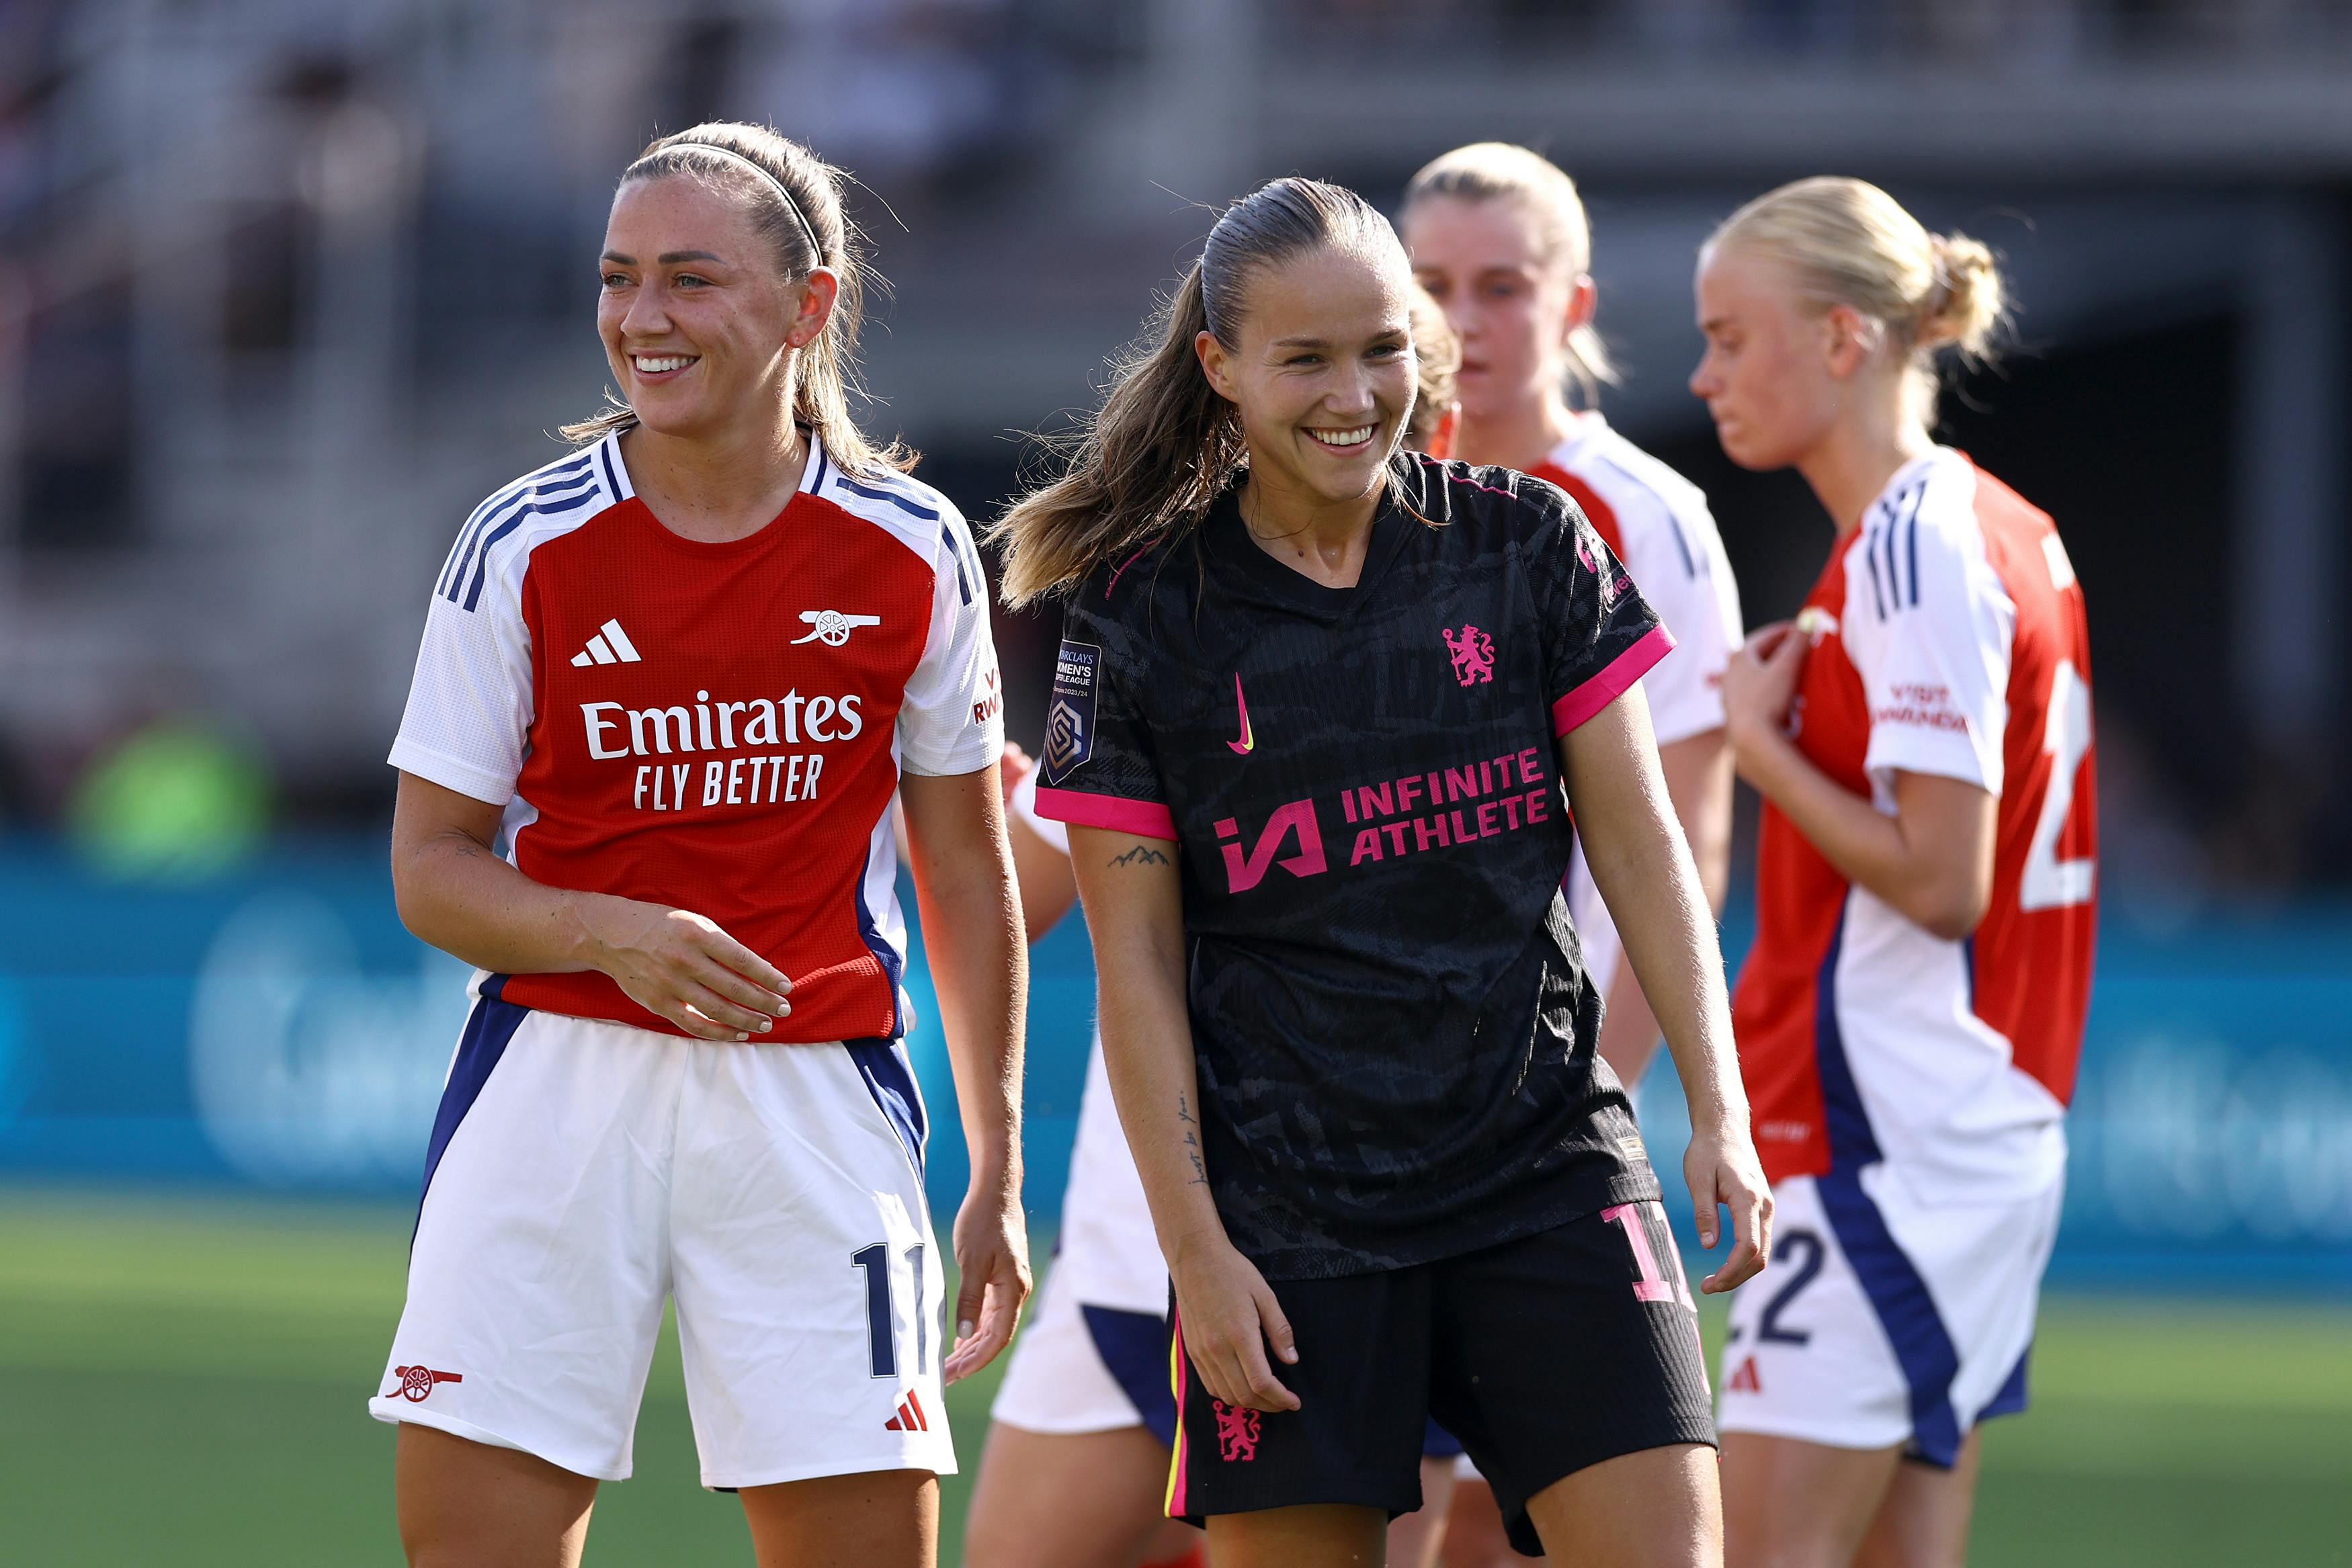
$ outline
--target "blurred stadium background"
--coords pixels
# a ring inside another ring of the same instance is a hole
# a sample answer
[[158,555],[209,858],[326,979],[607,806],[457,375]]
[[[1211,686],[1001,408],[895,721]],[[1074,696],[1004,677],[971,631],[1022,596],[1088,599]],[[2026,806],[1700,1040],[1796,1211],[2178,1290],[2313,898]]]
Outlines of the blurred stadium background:
[[[360,1409],[394,1321],[422,1147],[463,1005],[461,969],[399,928],[383,860],[392,779],[385,767],[431,574],[475,499],[557,452],[547,432],[599,401],[591,263],[614,173],[650,132],[715,115],[771,120],[861,176],[860,213],[895,289],[868,339],[873,423],[925,449],[924,476],[984,519],[1167,283],[1223,197],[1293,170],[1347,181],[1386,204],[1426,156],[1486,136],[1542,147],[1583,182],[1595,222],[1602,329],[1633,375],[1604,406],[1711,493],[1754,621],[1792,609],[1827,547],[1827,527],[1798,481],[1730,470],[1686,392],[1692,246],[1739,199],[1799,173],[1857,172],[2003,250],[2023,302],[2021,350],[1948,400],[1949,436],[2058,516],[2092,601],[2102,753],[2105,927],[2062,1234],[2037,1364],[2039,1412],[1992,1430],[1976,1561],[2071,1564],[2352,1562],[2352,823],[2346,790],[2352,240],[2352,3],[2313,0],[750,0],[729,4],[419,0],[0,0],[0,1561],[90,1563],[393,1563],[388,1434]],[[649,1397],[640,1479],[606,1490],[590,1555],[605,1563],[743,1561],[738,1511],[697,1490],[674,1359]],[[1033,1010],[1029,1187],[1042,1260],[1059,1205],[1091,999],[1083,934],[1064,929],[1042,947]],[[1034,740],[1049,621],[1000,620],[1013,734]],[[1664,1166],[1680,1153],[1675,1095],[1654,1078],[1642,1104]],[[944,1215],[963,1175],[952,1118],[937,1118],[931,1186]],[[945,1061],[928,1020],[916,1051],[938,1105]],[[970,1463],[987,1389],[956,1396]],[[1736,958],[1748,917],[1736,893],[1725,938]]]

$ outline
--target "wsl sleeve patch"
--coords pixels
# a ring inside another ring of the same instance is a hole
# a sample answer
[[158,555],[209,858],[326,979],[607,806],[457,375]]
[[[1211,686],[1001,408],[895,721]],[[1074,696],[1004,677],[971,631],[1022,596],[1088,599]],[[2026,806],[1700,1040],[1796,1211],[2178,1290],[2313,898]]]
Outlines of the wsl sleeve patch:
[[1101,672],[1101,649],[1097,645],[1065,639],[1060,643],[1047,717],[1044,756],[1046,783],[1056,786],[1092,758],[1096,727],[1097,695]]

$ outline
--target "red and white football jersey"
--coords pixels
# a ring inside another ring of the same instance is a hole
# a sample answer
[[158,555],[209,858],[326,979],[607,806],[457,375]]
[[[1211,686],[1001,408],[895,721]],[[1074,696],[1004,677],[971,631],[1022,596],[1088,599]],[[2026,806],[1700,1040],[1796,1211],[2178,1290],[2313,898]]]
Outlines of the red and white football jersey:
[[[1703,493],[1682,476],[1614,431],[1598,412],[1583,412],[1570,434],[1530,474],[1569,492],[1611,547],[1673,637],[1675,647],[1641,680],[1658,744],[1663,747],[1723,727],[1720,679],[1729,653],[1744,638],[1737,583]],[[1620,938],[1590,874],[1579,841],[1566,886],[1587,969],[1604,996],[1613,983],[1622,954]]]
[[[1001,699],[984,575],[964,519],[937,491],[901,476],[847,476],[814,444],[799,492],[778,518],[749,538],[716,544],[680,538],[634,497],[616,434],[495,494],[462,529],[436,586],[393,766],[501,808],[511,862],[541,883],[662,903],[704,915],[791,977],[793,1010],[770,1038],[783,1042],[897,1037],[907,1025],[898,983],[907,954],[889,806],[901,772],[950,776],[994,766],[1002,747]],[[480,988],[519,1005],[677,1033],[600,972],[483,977]]]
[[1885,1161],[1927,1194],[1994,1197],[2034,1192],[2063,1172],[2063,1109],[2071,1096],[2091,982],[2095,917],[2095,801],[2087,625],[2082,591],[2051,518],[1956,452],[1939,447],[1898,471],[1828,565],[1796,622],[1811,644],[1790,716],[1797,747],[1832,779],[1891,814],[1895,773],[1934,774],[1979,785],[1998,799],[1992,901],[1973,935],[1942,941],[1841,875],[1776,808],[1764,806],[1759,857],[1758,936],[1734,992],[1734,1020],[1759,1153],[1772,1180]]

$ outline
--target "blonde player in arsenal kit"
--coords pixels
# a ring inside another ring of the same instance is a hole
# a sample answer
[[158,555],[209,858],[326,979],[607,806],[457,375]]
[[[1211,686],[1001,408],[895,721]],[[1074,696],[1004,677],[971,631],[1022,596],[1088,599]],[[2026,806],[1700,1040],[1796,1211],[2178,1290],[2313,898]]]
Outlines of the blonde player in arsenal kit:
[[[1565,489],[1622,561],[1677,644],[1643,679],[1668,791],[1712,904],[1719,913],[1727,883],[1733,779],[1719,688],[1724,664],[1742,636],[1738,587],[1704,497],[1696,486],[1614,430],[1591,402],[1616,373],[1595,330],[1590,224],[1573,180],[1546,158],[1523,147],[1490,142],[1463,146],[1427,163],[1407,185],[1400,225],[1419,281],[1443,306],[1463,338],[1456,454],[1466,461],[1514,467]],[[1585,960],[1608,1002],[1598,1051],[1629,1087],[1640,1080],[1659,1039],[1655,1018],[1622,956],[1616,928],[1594,886],[1580,842],[1573,857],[1567,888]],[[1444,1555],[1448,1563],[1482,1564],[1508,1559],[1500,1517],[1466,1460]],[[1571,385],[1587,407],[1570,406]]]
[[[582,449],[495,494],[464,525],[437,583],[393,763],[402,771],[393,859],[403,919],[421,936],[478,965],[476,997],[433,1131],[405,1306],[371,1413],[398,1424],[398,1524],[412,1563],[508,1567],[577,1562],[599,1481],[627,1477],[637,1406],[667,1301],[675,1301],[703,1483],[740,1493],[759,1563],[929,1565],[935,1556],[938,1476],[955,1469],[940,1391],[1004,1345],[1027,1288],[1016,1122],[1024,969],[996,774],[1003,737],[985,580],[962,517],[858,433],[845,406],[863,276],[833,169],[772,131],[714,123],[657,140],[623,173],[603,246],[598,327],[626,406],[573,430]],[[952,1241],[962,1278],[951,1341],[940,1320],[944,1275],[920,1179],[925,1110],[904,1054],[906,930],[895,895],[891,796],[901,796],[974,1176]]]
[[2083,593],[2051,519],[1959,453],[1932,443],[1937,352],[1981,353],[2003,310],[1992,255],[1973,239],[1930,234],[1882,190],[1852,179],[1811,179],[1775,190],[1730,216],[1701,250],[1696,297],[1707,351],[1692,378],[1732,459],[1751,469],[1798,468],[1838,529],[1829,561],[1796,622],[1759,630],[1727,669],[1724,702],[1739,768],[1765,798],[1759,858],[1759,935],[1734,996],[1738,1048],[1780,1217],[1771,1273],[1735,1299],[1720,1394],[1727,1561],[1734,1564],[1951,1564],[1964,1560],[1981,1420],[2022,1408],[2038,1289],[2058,1222],[2065,1153],[2063,1125],[2090,989],[2096,839],[2087,634]]

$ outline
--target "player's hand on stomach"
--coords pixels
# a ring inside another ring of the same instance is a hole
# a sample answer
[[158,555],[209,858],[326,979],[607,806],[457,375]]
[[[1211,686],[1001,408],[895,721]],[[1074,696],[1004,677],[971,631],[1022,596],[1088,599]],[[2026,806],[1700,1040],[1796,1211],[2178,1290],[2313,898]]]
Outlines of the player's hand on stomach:
[[1732,1131],[1695,1131],[1685,1155],[1685,1177],[1695,1202],[1696,1227],[1702,1246],[1712,1250],[1719,1237],[1718,1204],[1730,1211],[1733,1246],[1722,1263],[1700,1282],[1704,1294],[1729,1291],[1764,1269],[1769,1255],[1773,1201],[1750,1137],[1743,1126]]
[[688,911],[605,894],[582,900],[580,916],[593,941],[595,967],[612,977],[631,998],[698,1039],[742,1041],[771,1032],[775,1019],[789,1015],[791,981],[772,965],[730,936],[712,920]]
[[1730,653],[1719,685],[1725,712],[1727,735],[1737,756],[1750,754],[1782,734],[1809,649],[1808,638],[1795,634],[1792,622],[1778,622],[1755,629],[1741,646]]
[[1276,1377],[1267,1351],[1286,1364],[1298,1360],[1292,1329],[1260,1270],[1220,1235],[1187,1249],[1182,1261],[1171,1263],[1184,1348],[1206,1389],[1224,1404],[1271,1413],[1299,1409],[1301,1400]]
[[951,1384],[983,1368],[1006,1348],[1015,1333],[1021,1310],[1033,1289],[1025,1228],[1017,1195],[975,1181],[957,1216],[951,1240],[961,1278],[955,1310],[956,1341],[942,1365],[943,1381]]

